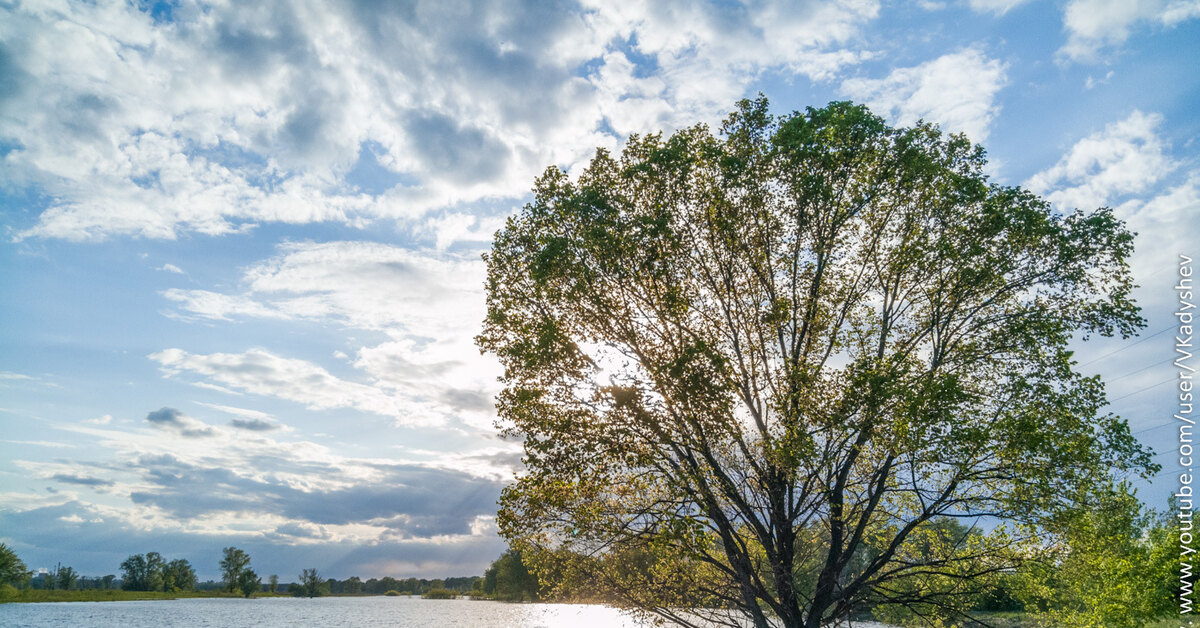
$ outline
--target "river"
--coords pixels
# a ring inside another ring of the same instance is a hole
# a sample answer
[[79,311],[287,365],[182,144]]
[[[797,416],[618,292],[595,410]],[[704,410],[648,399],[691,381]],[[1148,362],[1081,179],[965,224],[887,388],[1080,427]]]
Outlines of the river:
[[[414,597],[365,597],[275,598],[248,599],[220,598],[198,598],[154,601],[27,603],[0,604],[0,625],[6,628],[60,626],[75,628],[134,628],[262,626],[332,626],[414,628],[437,627],[488,628],[528,627],[533,628],[642,628],[646,626],[615,609],[599,605],[551,604],[516,604],[462,600],[426,600]],[[854,622],[855,628],[887,628],[874,622]]]

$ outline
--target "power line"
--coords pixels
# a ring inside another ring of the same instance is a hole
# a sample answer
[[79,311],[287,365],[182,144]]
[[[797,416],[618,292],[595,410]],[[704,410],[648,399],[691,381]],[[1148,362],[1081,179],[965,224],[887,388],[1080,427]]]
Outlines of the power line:
[[1160,330],[1149,336],[1142,338],[1138,341],[1120,348],[1109,353],[1094,359],[1086,363],[1080,365],[1081,368],[1092,364],[1138,345],[1150,339],[1160,335],[1168,331],[1176,328],[1176,326],[1172,325]]
[[1164,427],[1172,425],[1177,421],[1173,420],[1161,424],[1142,429],[1131,433],[1131,435],[1136,435],[1155,430]]
[[1106,383],[1111,383],[1142,372],[1158,366],[1170,363],[1176,360],[1176,357],[1172,356],[1164,360],[1147,366],[1106,381]]
[[1177,376],[1172,376],[1172,377],[1157,383],[1132,392],[1112,400],[1109,403],[1111,404],[1129,397],[1135,395],[1139,394],[1173,381],[1176,381]]

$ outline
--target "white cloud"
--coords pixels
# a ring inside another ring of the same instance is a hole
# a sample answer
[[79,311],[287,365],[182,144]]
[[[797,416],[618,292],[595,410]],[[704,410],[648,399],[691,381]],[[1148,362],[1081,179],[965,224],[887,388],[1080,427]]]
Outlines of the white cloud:
[[250,409],[196,401],[195,403],[202,406],[239,417],[251,419],[266,420],[272,420],[274,417],[268,413]]
[[1159,114],[1148,114],[1135,110],[1125,119],[1115,122],[1079,141],[1053,166],[1031,177],[1024,185],[1064,209],[1093,209],[1099,206],[1112,205],[1126,195],[1146,192],[1176,166],[1165,154],[1165,143],[1156,131],[1163,121]]
[[251,317],[284,319],[289,318],[288,314],[272,308],[245,297],[228,295],[204,290],[186,290],[173,288],[162,292],[164,297],[179,304],[179,307],[191,316],[219,320],[232,320],[236,317]]
[[25,440],[12,440],[4,439],[0,441],[2,442],[27,446],[36,446],[54,448],[74,448],[75,446],[70,444],[57,442],[39,440],[35,441]]
[[[321,243],[303,242],[280,244],[276,255],[244,270],[241,293],[225,294],[202,290],[168,290],[163,294],[181,309],[177,316],[223,320],[246,318],[319,321],[385,333],[391,340],[359,349],[351,362],[361,375],[358,382],[339,379],[313,363],[281,357],[259,348],[240,354],[192,355],[178,348],[152,355],[172,375],[190,373],[204,378],[196,383],[229,391],[268,395],[298,402],[314,408],[350,407],[392,417],[405,424],[445,424],[461,421],[490,431],[493,415],[491,400],[497,389],[498,366],[493,358],[481,356],[472,343],[484,317],[484,263],[477,258],[419,252],[380,243],[346,241]],[[481,221],[480,231],[500,226]]]
[[338,378],[319,366],[303,360],[284,358],[261,349],[253,349],[239,354],[217,353],[205,355],[193,354],[173,347],[147,356],[160,364],[163,371],[169,376],[189,374],[204,376],[212,383],[235,390],[253,394],[275,397],[299,403],[313,410],[352,408],[367,412],[404,419],[417,425],[423,422],[420,417],[406,417],[394,400],[377,388]]
[[158,268],[158,270],[175,274],[186,274],[183,270],[174,264],[166,263]]
[[[366,10],[353,4],[273,5],[230,3],[173,6],[171,19],[158,23],[134,4],[17,5],[0,20],[0,36],[18,88],[3,96],[0,135],[20,146],[0,162],[0,177],[18,187],[37,189],[53,200],[32,225],[17,230],[17,236],[80,240],[122,235],[172,239],[182,232],[221,234],[244,231],[264,222],[304,223],[329,220],[357,226],[378,219],[413,219],[431,211],[480,200],[521,197],[548,164],[575,165],[587,160],[596,146],[614,146],[623,134],[718,118],[761,72],[779,68],[825,81],[871,53],[850,48],[863,25],[879,13],[877,0],[800,5],[787,3],[660,5],[588,2],[581,10],[538,3],[455,5],[421,2],[408,9],[385,3]],[[369,186],[355,177],[359,157],[377,161]],[[437,229],[439,249],[450,245],[454,223]],[[637,69],[625,53],[639,57]]]
[[1068,34],[1068,40],[1059,51],[1060,56],[1074,61],[1093,62],[1104,48],[1123,44],[1136,28],[1144,24],[1171,27],[1186,20],[1200,17],[1200,1],[1194,0],[1071,0],[1064,9],[1064,28]]
[[[1117,215],[1127,222],[1131,230],[1137,232],[1134,265],[1135,276],[1142,278],[1161,277],[1164,270],[1177,267],[1179,254],[1189,254],[1195,257],[1196,243],[1200,241],[1200,225],[1192,218],[1200,214],[1200,174],[1192,173],[1181,183],[1156,194],[1148,199],[1134,198],[1116,207]],[[1174,311],[1176,293],[1156,285],[1146,285],[1139,298],[1143,305],[1155,303],[1161,304],[1156,311],[1163,313]],[[1149,283],[1146,278],[1141,280],[1143,284]]]
[[[1200,240],[1200,227],[1191,217],[1200,214],[1200,176],[1190,172],[1181,181],[1176,178],[1183,164],[1173,158],[1159,130],[1163,123],[1162,115],[1135,112],[1076,142],[1056,164],[1030,178],[1024,185],[1053,203],[1058,210],[1069,211],[1077,208],[1087,211],[1103,206],[1113,207],[1116,216],[1126,222],[1128,229],[1136,234],[1134,252],[1129,264],[1141,287],[1134,295],[1154,327],[1169,319],[1174,306],[1166,272],[1178,263],[1177,255],[1194,249],[1194,243]],[[1146,377],[1162,378],[1153,371],[1148,371]]]
[[980,12],[990,12],[998,15],[1002,15],[1017,7],[1027,3],[1030,0],[968,0],[969,6],[974,10]]
[[987,57],[978,48],[968,48],[913,67],[896,69],[883,79],[854,78],[843,81],[841,92],[866,104],[878,114],[891,118],[898,125],[912,125],[921,119],[939,124],[945,131],[965,133],[972,141],[981,142],[987,139],[990,124],[1000,108],[994,102],[995,96],[1006,83],[1007,64]]
[[105,415],[84,420],[84,423],[87,423],[97,425],[106,425],[112,422],[113,418],[110,414],[103,414]]

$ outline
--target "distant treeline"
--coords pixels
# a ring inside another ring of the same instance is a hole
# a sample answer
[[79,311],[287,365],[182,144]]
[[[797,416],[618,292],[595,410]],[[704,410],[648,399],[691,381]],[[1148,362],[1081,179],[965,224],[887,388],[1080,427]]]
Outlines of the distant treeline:
[[121,573],[101,576],[82,576],[71,567],[58,564],[53,570],[37,573],[30,570],[11,548],[0,543],[0,586],[37,590],[118,590],[152,592],[224,592],[247,596],[263,593],[313,597],[321,595],[425,595],[435,590],[463,594],[479,591],[483,577],[467,576],[438,579],[382,577],[363,580],[357,576],[342,580],[320,578],[316,569],[305,569],[297,582],[280,582],[278,575],[269,575],[264,583],[250,567],[250,557],[242,550],[232,547],[224,549],[220,563],[222,580],[198,581],[194,569],[187,559],[168,559],[156,552],[130,555],[119,567]]
[[444,589],[464,594],[469,593],[478,581],[483,579],[478,576],[454,577],[429,580],[421,578],[409,578],[399,579],[391,577],[373,578],[364,581],[356,576],[344,580],[328,579],[324,581],[327,593],[337,595],[385,595],[389,592],[395,592],[404,595],[423,595],[432,590]]

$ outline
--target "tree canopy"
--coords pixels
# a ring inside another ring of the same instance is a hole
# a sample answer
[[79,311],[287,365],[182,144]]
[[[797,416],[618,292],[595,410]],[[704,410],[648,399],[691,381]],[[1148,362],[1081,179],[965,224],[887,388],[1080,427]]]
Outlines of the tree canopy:
[[[956,595],[1022,561],[1038,529],[1077,509],[1083,487],[1106,481],[1112,469],[1148,473],[1154,466],[1123,420],[1106,412],[1103,383],[1076,372],[1067,343],[1074,335],[1130,335],[1142,326],[1127,263],[1134,239],[1109,209],[1061,214],[1027,190],[988,182],[983,148],[927,124],[893,129],[863,107],[843,102],[775,118],[763,98],[740,103],[716,137],[702,124],[673,133],[631,137],[619,156],[602,150],[575,179],[552,167],[535,182],[534,199],[499,231],[487,260],[487,318],[477,343],[505,366],[497,413],[507,434],[524,440],[526,471],[502,494],[500,530],[531,560],[573,562],[631,606],[685,625],[691,620],[674,609],[691,607],[717,621],[816,627],[865,605],[952,614]],[[937,523],[946,520],[1007,522],[985,534]]]
[[197,575],[187,559],[178,559],[167,561],[157,551],[129,556],[120,566],[122,573],[122,588],[126,590],[139,591],[162,591],[166,592],[190,590],[195,589]]
[[301,596],[305,596],[310,598],[322,595],[325,583],[320,577],[316,568],[305,568],[299,577],[300,592]]
[[0,585],[12,585],[21,584],[31,576],[25,564],[16,554],[12,549],[5,544],[0,543]]
[[226,547],[223,551],[223,557],[220,563],[222,578],[226,591],[239,591],[246,597],[250,597],[261,588],[261,579],[250,567],[250,556],[244,551],[235,547]]

